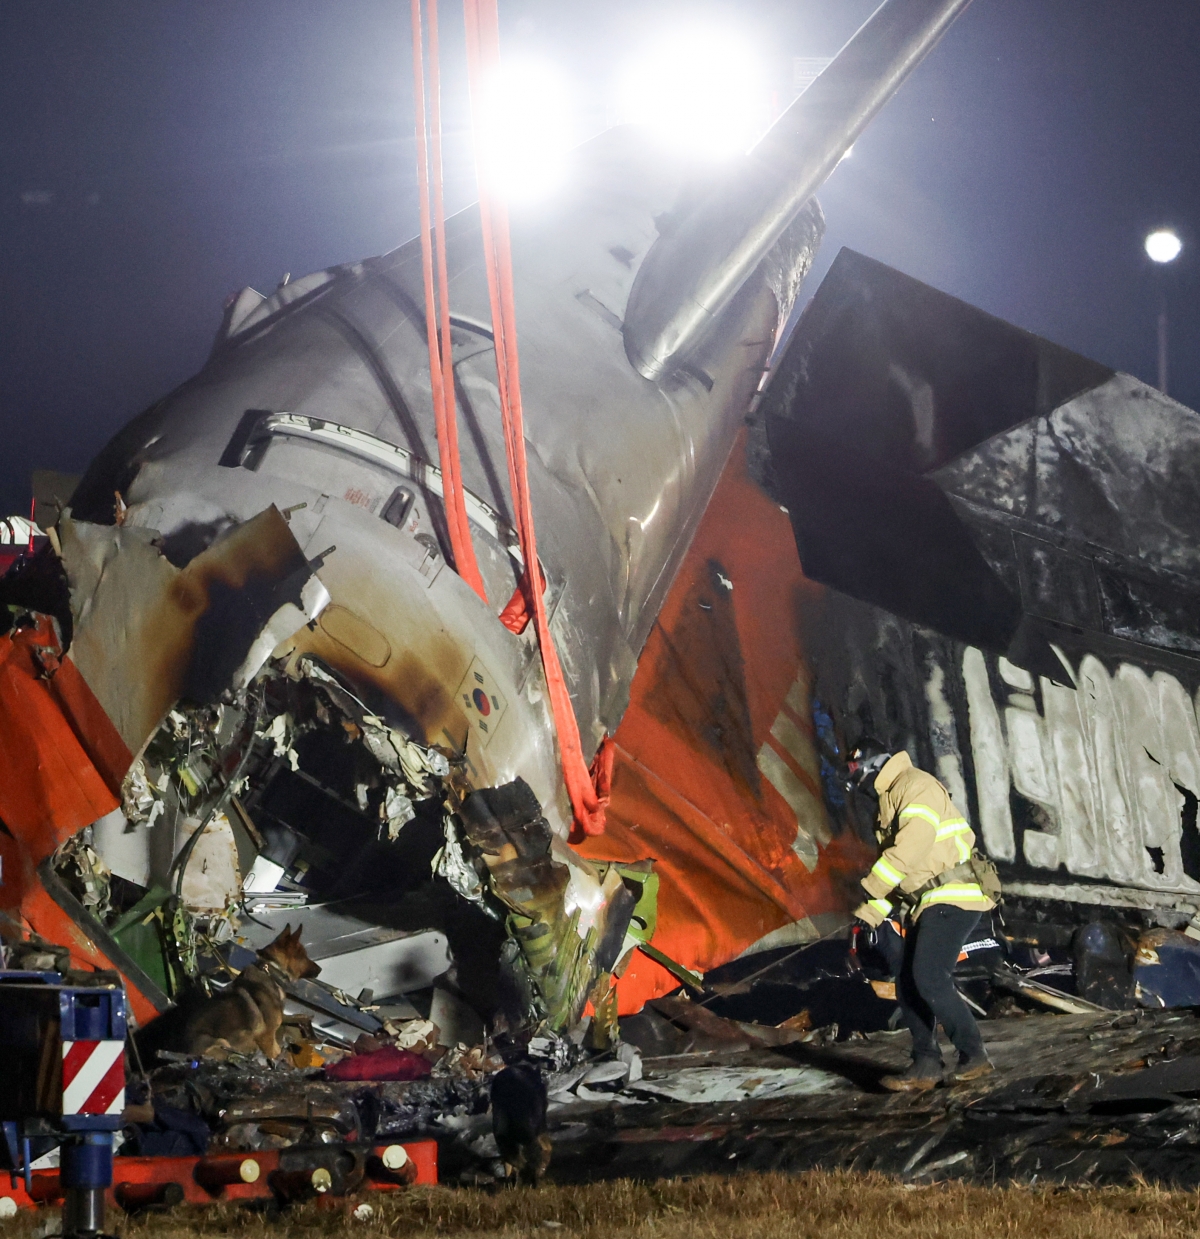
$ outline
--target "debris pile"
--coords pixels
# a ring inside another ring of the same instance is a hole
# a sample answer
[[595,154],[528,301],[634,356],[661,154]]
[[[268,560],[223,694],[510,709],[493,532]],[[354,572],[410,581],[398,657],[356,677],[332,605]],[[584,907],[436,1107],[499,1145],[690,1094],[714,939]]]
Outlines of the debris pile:
[[[597,863],[581,858],[556,835],[524,780],[481,789],[467,755],[445,731],[435,743],[386,693],[351,680],[305,647],[303,637],[329,602],[312,561],[301,553],[284,514],[270,507],[251,520],[167,537],[129,523],[122,504],[115,525],[93,525],[63,513],[49,545],[4,584],[22,595],[5,607],[10,633],[29,635],[42,686],[81,682],[112,758],[101,764],[99,741],[87,751],[115,806],[79,830],[65,820],[14,822],[48,896],[120,970],[144,1004],[131,1064],[142,1094],[130,1097],[125,1152],[274,1150],[300,1145],[427,1133],[487,1111],[489,1082],[509,1061],[533,1062],[548,1079],[576,1067],[586,1053],[616,1055],[619,1047],[614,979],[655,933],[657,882],[650,863]],[[30,906],[19,906],[4,933],[11,965],[67,971],[68,953],[31,931]],[[579,1070],[569,1088],[611,1087]]]
[[[289,994],[317,1021],[315,1036],[343,1050],[395,1017],[410,1019],[438,1004],[445,1021],[482,1033],[545,1027],[557,1033],[577,1025],[594,988],[610,993],[612,972],[653,933],[655,884],[650,865],[597,866],[579,857],[553,834],[531,790],[519,779],[505,787],[473,790],[465,750],[457,750],[447,732],[433,744],[388,696],[354,686],[296,640],[329,602],[315,575],[322,558],[304,560],[282,514],[272,507],[247,522],[165,538],[121,520],[108,527],[62,517],[32,576],[54,578],[52,615],[23,602],[9,624],[48,624],[57,634],[57,660],[70,654],[130,753],[116,809],[62,840],[45,873],[57,901],[89,931],[160,1009],[197,988],[210,995],[235,978],[248,959],[304,907],[304,942],[323,971],[321,981]],[[154,627],[154,654],[137,644]]]
[[561,1183],[628,1177],[688,1175],[748,1169],[788,1171],[847,1168],[885,1173],[917,1184],[952,1179],[981,1183],[1070,1184],[1128,1183],[1133,1178],[1188,1188],[1198,1183],[1195,1150],[1200,1143],[1200,1024],[1190,1011],[1142,1011],[1074,1016],[1047,1013],[981,1023],[984,1039],[998,1070],[986,1080],[899,1098],[878,1088],[878,1080],[907,1060],[907,1033],[882,1031],[837,1043],[814,1041],[730,1051],[712,1046],[645,1057],[641,1104],[595,1102],[551,1110],[552,1174]]
[[[151,1086],[155,1117],[182,1111],[210,1126],[214,1148],[257,1150],[310,1141],[418,1134],[439,1118],[487,1109],[487,1078],[504,1066],[497,1045],[519,1055],[532,1040],[558,1063],[577,1055],[583,1040],[605,1049],[617,1037],[611,975],[653,929],[654,884],[650,864],[594,866],[575,857],[553,835],[525,783],[472,792],[463,775],[463,755],[419,743],[379,715],[312,657],[285,653],[269,660],[242,693],[227,692],[212,706],[175,705],[123,782],[122,809],[65,843],[54,856],[54,870],[62,884],[176,1005],[136,1037]],[[302,918],[312,975],[277,975],[286,1001],[278,1035],[283,1057],[247,1056],[230,1047],[238,1028],[198,1046],[187,1040],[199,1006],[218,997],[265,957],[264,948]],[[155,1133],[138,1130],[130,1148],[144,1149]],[[598,1018],[582,1014],[590,996]]]
[[[60,847],[53,868],[72,895],[172,1000],[196,984],[210,992],[238,970],[238,949],[257,950],[281,914],[309,907],[307,942],[325,969],[327,993],[337,1007],[383,1016],[365,1021],[353,1015],[321,1032],[345,1048],[351,1029],[373,1033],[387,1016],[408,1010],[384,1000],[427,988],[455,966],[459,981],[444,987],[476,1020],[510,1029],[545,1024],[556,1032],[576,1024],[596,982],[652,932],[654,888],[649,865],[595,867],[556,840],[524,782],[473,792],[464,774],[464,754],[423,744],[367,704],[317,659],[291,650],[269,659],[241,693],[227,688],[211,705],[175,704],[124,778],[121,808]],[[464,972],[501,978],[471,993]],[[357,985],[360,974],[378,978],[375,985]],[[398,960],[405,975],[384,975]],[[426,940],[439,933],[440,953]]]

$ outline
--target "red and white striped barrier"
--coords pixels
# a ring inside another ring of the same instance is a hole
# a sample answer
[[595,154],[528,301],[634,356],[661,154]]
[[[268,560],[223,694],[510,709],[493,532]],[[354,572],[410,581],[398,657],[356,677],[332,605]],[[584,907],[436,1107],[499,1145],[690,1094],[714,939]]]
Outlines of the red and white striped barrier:
[[78,1040],[62,1042],[62,1115],[118,1115],[125,1106],[124,1042],[120,1040]]

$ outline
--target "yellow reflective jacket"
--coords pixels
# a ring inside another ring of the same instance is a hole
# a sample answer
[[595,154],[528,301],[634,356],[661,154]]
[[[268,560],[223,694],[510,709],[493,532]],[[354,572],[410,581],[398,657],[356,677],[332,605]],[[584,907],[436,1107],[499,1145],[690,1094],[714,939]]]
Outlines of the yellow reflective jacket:
[[[879,796],[880,843],[885,849],[861,883],[869,898],[856,909],[855,916],[875,926],[892,914],[890,896],[896,889],[905,894],[919,890],[932,880],[970,859],[975,837],[961,811],[955,806],[943,785],[935,777],[913,766],[907,752],[893,754],[876,777],[874,787]],[[914,921],[927,907],[947,903],[963,909],[985,911],[994,906],[971,875],[964,880],[959,875],[924,891],[912,913]]]

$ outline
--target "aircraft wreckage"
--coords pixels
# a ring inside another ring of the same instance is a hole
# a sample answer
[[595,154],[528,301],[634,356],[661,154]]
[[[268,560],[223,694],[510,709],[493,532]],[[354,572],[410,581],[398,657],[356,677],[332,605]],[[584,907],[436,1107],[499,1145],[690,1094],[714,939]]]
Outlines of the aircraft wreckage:
[[[461,420],[461,497],[481,590],[456,570],[450,474],[442,467],[421,244],[231,299],[210,360],[197,376],[133,420],[96,458],[39,549],[3,576],[8,631],[0,640],[4,938],[30,967],[66,950],[72,966],[120,971],[140,1025],[197,982],[216,986],[288,925],[298,925],[321,977],[287,987],[317,1043],[340,1046],[427,1020],[449,1046],[537,1034],[551,1059],[568,1033],[611,1046],[616,1020],[726,964],[744,971],[709,999],[732,1020],[755,966],[843,926],[875,849],[865,810],[844,792],[837,772],[849,745],[868,732],[909,753],[949,787],[1006,880],[1005,939],[1042,978],[1111,1006],[1200,1003],[1160,974],[1200,907],[1198,653],[1200,420],[1160,393],[845,250],[785,341],[778,340],[824,229],[813,193],[966,0],[890,0],[723,182],[699,181],[628,128],[607,132],[576,151],[569,191],[553,210],[512,213],[529,491],[538,532],[538,573],[526,562],[507,458],[485,221],[474,207],[446,223],[450,315],[440,342]],[[590,818],[572,800],[528,583],[535,576],[585,756],[598,753]],[[781,1025],[812,1007],[806,982],[773,989]],[[864,1028],[883,1028],[890,1007],[880,998]],[[1142,935],[1136,968],[1120,954]]]

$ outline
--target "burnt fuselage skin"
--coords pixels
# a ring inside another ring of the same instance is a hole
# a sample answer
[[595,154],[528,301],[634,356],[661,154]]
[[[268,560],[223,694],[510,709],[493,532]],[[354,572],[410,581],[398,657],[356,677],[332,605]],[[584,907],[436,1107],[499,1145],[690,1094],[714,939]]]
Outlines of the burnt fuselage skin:
[[[701,176],[630,129],[614,129],[580,148],[557,197],[512,214],[512,245],[530,486],[553,631],[586,752],[593,751],[624,714],[637,658],[714,488],[823,227],[813,194],[869,121],[966,6],[969,0],[884,0],[810,90],[798,97],[749,153]],[[131,523],[158,529],[182,549],[273,503],[293,513],[293,529],[307,555],[324,557],[321,578],[333,602],[297,642],[333,665],[420,739],[466,753],[469,780],[478,788],[525,777],[560,835],[570,820],[536,648],[495,621],[518,579],[478,215],[470,209],[449,222],[447,242],[455,383],[462,411],[462,475],[488,596],[486,604],[444,563],[420,250],[415,240],[384,257],[307,277],[265,299],[246,289],[228,309],[222,339],[202,373],[131,425],[101,455],[75,497],[76,516],[105,520],[118,489]]]
[[[570,822],[533,629],[516,636],[496,620],[519,578],[477,211],[473,207],[449,221],[447,244],[462,468],[472,532],[489,596],[485,605],[448,564],[429,376],[419,244],[289,284],[264,301],[248,290],[231,309],[212,356],[200,373],[128,425],[97,458],[73,499],[76,518],[111,522],[114,490],[129,504],[124,523],[158,530],[179,563],[225,529],[273,504],[289,512],[292,531],[310,559],[333,547],[319,571],[332,600],[319,621],[292,639],[355,684],[367,702],[424,742],[466,753],[469,781],[480,787],[526,778],[559,834]],[[634,275],[684,188],[686,173],[630,130],[612,130],[579,149],[565,189],[556,200],[513,214],[513,254],[530,484],[552,628],[588,753],[622,718],[637,657],[746,414],[786,309],[774,289],[795,289],[819,241],[822,218],[814,202],[801,213],[776,253],[748,280],[693,363],[668,381],[652,382],[636,373],[626,358],[620,325]]]

